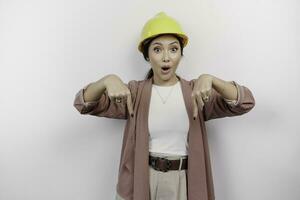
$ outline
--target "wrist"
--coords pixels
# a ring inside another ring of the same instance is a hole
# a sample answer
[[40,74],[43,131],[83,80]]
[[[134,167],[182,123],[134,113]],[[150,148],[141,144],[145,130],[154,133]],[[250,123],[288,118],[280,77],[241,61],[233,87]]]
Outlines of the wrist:
[[110,81],[111,80],[114,78],[118,77],[117,76],[113,74],[108,74],[110,75],[106,75],[103,79],[103,81],[102,81],[104,86],[106,87],[107,85]]
[[212,84],[212,86],[215,78],[215,77],[209,74],[201,74],[198,79],[201,79],[199,78],[204,79],[210,81]]

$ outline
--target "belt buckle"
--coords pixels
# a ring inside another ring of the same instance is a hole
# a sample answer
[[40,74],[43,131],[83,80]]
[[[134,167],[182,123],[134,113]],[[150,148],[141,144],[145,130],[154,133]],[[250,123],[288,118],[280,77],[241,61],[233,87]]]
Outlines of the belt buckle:
[[151,160],[151,165],[155,170],[159,170],[157,166],[156,165],[156,161],[159,159],[156,157],[152,157]]
[[161,171],[166,172],[170,170],[172,164],[171,161],[165,158],[161,158],[161,160],[164,161],[162,162],[167,164],[163,166],[165,166],[165,170],[161,170]]

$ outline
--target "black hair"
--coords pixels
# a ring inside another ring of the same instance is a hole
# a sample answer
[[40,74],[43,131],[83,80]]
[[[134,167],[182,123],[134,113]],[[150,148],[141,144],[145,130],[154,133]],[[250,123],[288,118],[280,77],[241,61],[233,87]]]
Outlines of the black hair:
[[[161,34],[159,35],[158,35],[154,37],[148,39],[143,42],[142,47],[143,56],[146,61],[149,62],[149,57],[148,50],[149,52],[149,47],[152,41],[153,40],[158,37],[162,35],[163,35],[165,34]],[[182,39],[178,36],[174,34],[172,35],[175,36],[178,40],[180,44],[181,52],[181,56],[183,56],[183,43]],[[149,79],[150,78],[153,76],[153,72],[152,67],[147,73],[145,77],[145,79]]]

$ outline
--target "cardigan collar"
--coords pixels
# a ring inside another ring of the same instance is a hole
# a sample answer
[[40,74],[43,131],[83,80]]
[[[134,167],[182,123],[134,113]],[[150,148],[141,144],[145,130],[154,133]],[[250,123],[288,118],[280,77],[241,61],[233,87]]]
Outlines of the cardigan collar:
[[[188,81],[177,75],[176,75],[179,79],[182,91],[186,109],[188,114],[190,124],[187,138],[188,142],[188,150],[187,148],[188,156],[187,181],[187,186],[188,200],[208,200],[205,160],[205,155],[202,134],[200,127],[200,123],[203,119],[200,112],[195,120],[193,118],[191,92],[192,94],[192,88]],[[149,200],[149,168],[148,164],[149,154],[149,134],[148,119],[151,94],[152,91],[153,77],[144,80],[140,97],[137,114],[137,123],[135,127],[135,145],[133,145],[134,151],[134,178],[133,199],[136,200]]]

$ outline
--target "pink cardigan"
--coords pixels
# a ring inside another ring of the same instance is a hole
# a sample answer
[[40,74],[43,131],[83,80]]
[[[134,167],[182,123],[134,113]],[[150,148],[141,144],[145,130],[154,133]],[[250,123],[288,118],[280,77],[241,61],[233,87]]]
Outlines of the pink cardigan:
[[[78,111],[82,114],[87,114],[102,117],[121,119],[127,119],[123,135],[123,141],[119,169],[117,189],[118,194],[126,200],[149,200],[149,182],[148,159],[149,152],[148,145],[148,136],[149,132],[148,125],[148,117],[153,78],[142,80],[130,80],[127,85],[131,92],[134,112],[134,117],[129,116],[126,106],[126,100],[121,103],[117,103],[110,101],[106,90],[98,101],[90,102],[84,102],[83,98],[83,94],[88,85],[78,91],[73,104]],[[190,125],[188,133],[188,158],[187,181],[187,192],[188,200],[215,200],[212,171],[209,152],[205,121],[212,119],[226,117],[241,115],[250,111],[255,106],[255,101],[251,92],[247,87],[239,85],[234,81],[232,81],[238,90],[238,99],[236,105],[227,103],[221,95],[213,88],[209,101],[205,103],[204,109],[198,112],[198,116],[194,121],[193,117],[191,93],[193,88],[195,79],[188,81],[177,75],[180,81],[182,91],[186,108],[189,118]]]

